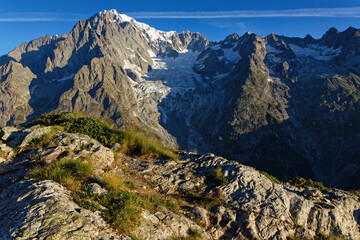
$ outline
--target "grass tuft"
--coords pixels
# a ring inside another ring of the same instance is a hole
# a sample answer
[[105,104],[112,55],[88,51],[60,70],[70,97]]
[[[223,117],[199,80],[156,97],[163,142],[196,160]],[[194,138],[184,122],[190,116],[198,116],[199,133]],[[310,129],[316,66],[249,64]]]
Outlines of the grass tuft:
[[108,189],[108,190],[112,191],[116,191],[121,189],[124,187],[124,183],[121,177],[112,172],[107,172],[103,177],[103,182]]
[[5,158],[6,158],[7,154],[5,151],[1,150],[0,151],[0,157]]
[[175,213],[179,213],[180,208],[177,201],[172,199],[170,200],[168,200],[166,205],[169,210]]
[[60,161],[45,166],[39,165],[30,172],[30,176],[38,180],[53,180],[63,185],[71,190],[77,190],[81,187],[81,182],[84,178],[88,177],[92,174],[93,170],[92,164],[85,160],[71,159],[61,159]]
[[228,178],[224,176],[223,172],[221,167],[216,167],[213,172],[209,175],[209,177],[208,181],[211,182],[215,183],[217,185],[223,186],[227,184],[228,182]]
[[170,239],[172,240],[198,240],[202,239],[202,234],[200,230],[196,228],[190,228],[188,234],[190,234],[186,237],[176,237]]

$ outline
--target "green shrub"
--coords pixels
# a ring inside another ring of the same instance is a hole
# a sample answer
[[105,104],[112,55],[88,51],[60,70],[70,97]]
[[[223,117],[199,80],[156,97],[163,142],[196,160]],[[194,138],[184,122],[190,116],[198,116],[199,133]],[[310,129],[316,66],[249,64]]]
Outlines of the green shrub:
[[299,177],[297,177],[289,181],[290,183],[296,187],[300,187],[304,188],[311,187],[317,188],[319,191],[324,192],[329,192],[330,190],[330,189],[326,187],[320,182],[314,181],[310,179],[306,179]]
[[360,191],[358,190],[351,190],[350,192],[356,196],[360,199]]
[[216,185],[220,185],[222,186],[227,184],[228,182],[228,178],[225,177],[222,171],[221,167],[216,167],[213,172],[209,175],[209,179],[207,180],[211,183],[212,182],[216,184]]
[[[346,239],[338,236],[337,236],[325,234],[321,232],[320,232],[313,238],[316,240],[343,240]],[[287,235],[287,240],[303,240],[303,238],[297,238],[293,235],[289,235],[288,237]]]
[[45,126],[57,125],[62,127],[67,132],[85,134],[95,139],[104,145],[109,147],[118,142],[121,144],[121,150],[129,155],[141,156],[145,156],[149,157],[153,156],[168,159],[177,159],[180,157],[170,149],[164,147],[155,139],[147,136],[137,131],[130,129],[126,130],[114,129],[106,123],[94,117],[85,116],[78,113],[51,113],[49,114],[43,114],[41,118],[37,119],[33,124],[47,125]]
[[196,238],[201,238],[202,236],[202,234],[199,229],[195,228],[193,228],[189,230],[189,235]]
[[5,151],[1,150],[0,151],[0,157],[5,158],[7,155]]
[[139,223],[140,215],[142,211],[141,208],[142,202],[141,198],[130,192],[121,190],[120,191],[108,193],[108,194],[99,195],[95,197],[98,203],[107,208],[104,212],[104,219],[111,223],[114,226],[118,228],[121,232],[125,233],[129,233],[137,227]]
[[180,209],[180,208],[177,201],[175,200],[168,200],[166,205],[169,210],[175,213],[178,213]]
[[194,204],[198,204],[208,209],[209,209],[215,206],[219,206],[222,202],[223,200],[222,195],[222,191],[221,189],[217,189],[210,194],[211,193],[199,193],[195,190],[191,190],[186,190],[182,191],[182,195],[179,196],[182,197],[188,202]]
[[263,174],[265,176],[274,183],[278,183],[279,185],[280,182],[277,178],[273,176],[268,173],[263,171],[259,171],[259,173]]
[[195,228],[191,228],[188,233],[190,235],[186,237],[175,237],[170,240],[200,240],[202,238],[202,234],[199,229]]
[[344,238],[338,236],[325,234],[325,233],[320,232],[318,233],[317,234],[314,239],[317,240],[344,240]]

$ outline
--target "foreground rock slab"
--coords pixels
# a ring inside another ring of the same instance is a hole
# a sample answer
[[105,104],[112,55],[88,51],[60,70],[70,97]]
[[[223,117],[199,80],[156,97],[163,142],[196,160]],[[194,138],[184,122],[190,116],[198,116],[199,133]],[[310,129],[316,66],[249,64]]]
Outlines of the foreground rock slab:
[[[357,197],[345,191],[334,189],[328,193],[317,192],[309,197],[309,189],[296,188],[287,183],[278,184],[273,182],[255,169],[211,154],[199,156],[188,154],[186,160],[175,162],[168,162],[158,161],[145,167],[143,173],[148,175],[149,179],[157,183],[157,188],[171,194],[184,191],[183,185],[191,185],[194,191],[198,191],[200,186],[207,187],[208,191],[220,190],[224,205],[217,208],[213,215],[213,220],[207,230],[215,240],[225,236],[229,239],[285,239],[291,235],[301,239],[313,239],[318,233],[343,237],[347,239],[360,239],[360,203]],[[215,168],[220,168],[230,181],[222,186],[217,186],[212,189],[203,184]]]
[[110,227],[97,212],[93,212],[82,208],[72,201],[66,188],[52,181],[48,181],[34,182],[29,180],[25,180],[14,184],[0,194],[0,235],[2,239],[100,239],[119,239],[126,240],[131,238],[122,236],[113,231]]

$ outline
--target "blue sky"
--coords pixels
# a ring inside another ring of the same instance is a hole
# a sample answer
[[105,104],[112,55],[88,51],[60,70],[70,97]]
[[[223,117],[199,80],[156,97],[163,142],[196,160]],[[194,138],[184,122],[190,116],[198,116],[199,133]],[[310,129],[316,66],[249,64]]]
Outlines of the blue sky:
[[47,34],[51,35],[68,33],[79,19],[85,19],[102,10],[116,9],[118,12],[127,14],[160,30],[174,30],[180,32],[186,29],[195,32],[200,32],[210,40],[220,40],[234,32],[241,35],[248,30],[263,36],[273,32],[283,35],[303,37],[308,33],[317,39],[331,27],[336,27],[340,32],[351,26],[360,28],[360,0],[299,0],[295,1],[283,0],[199,0],[181,0],[177,1],[167,0],[133,0],[129,1],[113,0],[64,0],[60,1],[42,0],[31,1],[27,0],[1,0],[0,15],[0,55],[5,54],[23,42],[27,42]]

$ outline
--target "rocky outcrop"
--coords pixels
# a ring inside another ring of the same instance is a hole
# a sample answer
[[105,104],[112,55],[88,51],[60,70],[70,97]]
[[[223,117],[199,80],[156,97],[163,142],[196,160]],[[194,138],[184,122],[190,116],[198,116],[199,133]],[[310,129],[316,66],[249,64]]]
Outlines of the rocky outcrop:
[[[174,237],[186,237],[193,232],[201,233],[202,239],[287,239],[287,237],[295,237],[299,239],[312,239],[319,234],[332,235],[354,240],[360,238],[360,202],[358,197],[348,192],[336,189],[326,193],[310,188],[304,189],[295,187],[287,183],[275,183],[253,168],[211,154],[199,155],[192,153],[183,153],[181,160],[173,161],[155,160],[154,162],[126,156],[122,156],[122,165],[112,165],[114,158],[113,152],[88,136],[65,133],[58,131],[47,146],[34,149],[27,148],[31,136],[39,138],[45,133],[54,132],[48,127],[35,126],[29,129],[17,130],[16,132],[26,134],[19,143],[20,148],[16,151],[4,144],[0,145],[5,162],[0,163],[0,234],[1,238],[27,239],[31,238],[102,239],[131,239],[117,233],[102,217],[101,212],[86,210],[73,202],[70,190],[52,181],[44,181],[36,182],[30,179],[24,179],[32,165],[39,162],[49,163],[55,162],[64,157],[90,159],[96,166],[94,179],[99,179],[100,174],[110,170],[120,177],[125,177],[124,172],[132,171],[145,179],[149,186],[166,198],[175,196],[182,205],[176,214],[163,206],[157,206],[154,210],[142,209],[140,224],[135,233],[140,239],[170,239]],[[93,195],[107,194],[107,190],[94,181],[87,185]],[[223,181],[219,182],[214,176],[215,169],[220,169]],[[216,202],[207,206],[208,201]]]
[[4,239],[44,239],[48,238],[55,239],[129,239],[131,238],[122,236],[117,233],[106,223],[98,212],[93,212],[80,207],[72,201],[68,190],[57,183],[50,181],[35,182],[27,180],[15,183],[3,190],[0,194],[0,210],[1,222],[0,236]]
[[187,237],[191,231],[197,231],[201,233],[202,239],[214,239],[207,232],[203,232],[202,228],[192,221],[185,217],[174,213],[164,208],[159,208],[159,210],[152,214],[147,211],[143,211],[141,218],[141,224],[137,232],[137,236],[141,239],[147,240],[158,239],[170,239],[174,237],[178,237],[179,238],[183,237]]
[[[156,182],[159,190],[171,194],[183,191],[186,185],[185,190],[191,190],[196,192],[221,190],[221,196],[225,204],[216,208],[207,232],[215,239],[225,236],[229,239],[285,239],[289,236],[294,236],[300,239],[312,239],[319,233],[344,237],[346,239],[356,239],[360,237],[359,225],[360,203],[358,197],[349,193],[335,189],[328,193],[322,193],[318,191],[312,192],[308,189],[300,189],[287,184],[278,184],[273,182],[253,168],[209,154],[198,157],[190,154],[187,159],[177,162],[156,162],[147,166],[142,172],[149,173],[149,179]],[[230,180],[226,185],[210,188],[204,183],[210,174],[220,166],[224,174]],[[197,211],[199,216],[206,215]]]
[[[16,151],[5,144],[1,144],[0,148],[4,161],[0,161],[0,212],[1,220],[0,239],[10,239],[55,238],[64,239],[131,239],[120,234],[115,230],[104,220],[101,212],[97,211],[93,212],[81,207],[73,201],[71,191],[53,181],[44,181],[36,182],[28,178],[28,172],[34,165],[55,163],[61,159],[83,159],[92,162],[94,169],[93,182],[88,184],[91,193],[95,195],[101,195],[109,192],[97,183],[103,173],[113,167],[114,157],[113,151],[105,147],[98,142],[85,135],[74,134],[61,132],[56,128],[34,126],[26,129],[8,128],[3,132],[13,131],[17,133],[15,138],[7,138],[8,143],[12,143]],[[168,239],[174,237],[187,237],[193,231],[199,231],[205,239],[211,239],[210,235],[203,231],[201,227],[191,220],[181,215],[172,212],[159,205],[155,212],[144,209],[141,215],[140,224],[135,234],[144,239]],[[47,145],[29,149],[29,143],[49,133],[54,134]],[[123,171],[119,169],[112,169],[120,178]]]

